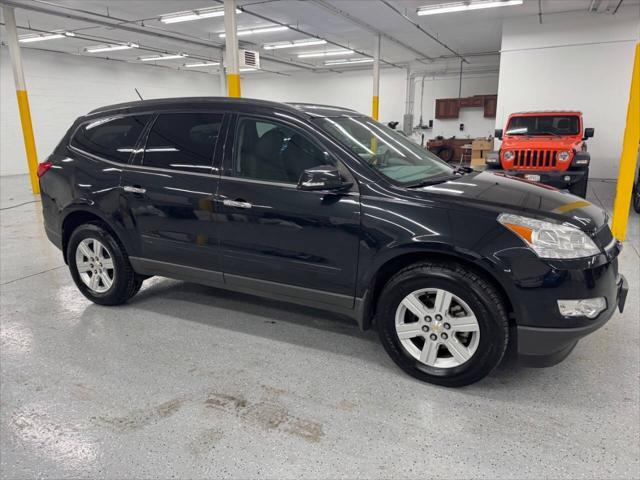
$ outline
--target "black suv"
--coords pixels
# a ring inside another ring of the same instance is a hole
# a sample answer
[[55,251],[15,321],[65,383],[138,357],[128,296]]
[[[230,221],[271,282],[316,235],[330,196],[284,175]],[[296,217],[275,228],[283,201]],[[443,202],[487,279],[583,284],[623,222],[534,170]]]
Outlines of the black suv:
[[510,341],[525,363],[540,366],[555,364],[568,355],[580,338],[602,326],[624,302],[628,286],[616,267],[621,244],[612,237],[604,211],[582,199],[538,184],[499,174],[453,168],[395,131],[355,111],[336,107],[223,98],[184,98],[135,102],[100,108],[77,120],[39,171],[45,227],[50,240],[61,249],[76,285],[87,298],[101,305],[119,305],[134,296],[148,276],[161,275],[334,311],[353,317],[363,330],[375,322],[386,351],[403,370],[424,381],[458,387],[480,380],[499,364]]

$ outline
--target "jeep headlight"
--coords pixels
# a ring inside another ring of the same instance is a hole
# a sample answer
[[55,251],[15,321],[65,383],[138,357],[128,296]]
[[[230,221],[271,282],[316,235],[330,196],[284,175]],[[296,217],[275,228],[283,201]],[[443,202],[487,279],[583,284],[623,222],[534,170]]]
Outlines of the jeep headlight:
[[558,160],[564,162],[568,161],[570,159],[571,155],[569,151],[559,151],[557,155]]
[[576,227],[565,225],[555,224],[550,222],[512,214],[503,213],[498,216],[498,221],[522,239],[540,258],[555,259],[574,259],[592,256],[599,253],[599,249],[588,235]]
[[508,150],[503,153],[503,157],[506,161],[510,161],[514,157],[514,153],[512,151]]

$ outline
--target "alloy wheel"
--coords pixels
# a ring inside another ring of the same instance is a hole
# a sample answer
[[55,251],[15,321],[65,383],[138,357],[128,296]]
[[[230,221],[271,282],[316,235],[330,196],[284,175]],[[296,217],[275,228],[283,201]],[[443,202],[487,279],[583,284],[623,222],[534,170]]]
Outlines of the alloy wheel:
[[98,293],[104,293],[108,291],[113,284],[115,277],[115,268],[113,258],[109,250],[98,240],[94,238],[86,238],[79,243],[76,249],[75,257],[77,270],[84,284],[92,291]]
[[396,332],[403,347],[414,358],[424,364],[435,368],[452,368],[460,366],[472,358],[478,347],[480,335],[480,327],[474,312],[461,298],[446,290],[437,288],[429,288],[414,291],[405,297],[397,307],[395,319]]

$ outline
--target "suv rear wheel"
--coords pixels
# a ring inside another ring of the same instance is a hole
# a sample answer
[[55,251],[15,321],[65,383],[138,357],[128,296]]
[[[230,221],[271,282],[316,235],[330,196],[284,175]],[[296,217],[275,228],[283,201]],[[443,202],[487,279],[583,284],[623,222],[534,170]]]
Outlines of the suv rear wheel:
[[432,383],[452,387],[469,385],[489,374],[502,360],[508,341],[508,321],[505,307],[500,295],[490,283],[465,267],[454,263],[427,262],[412,265],[398,272],[387,284],[383,290],[378,308],[377,321],[380,338],[387,352],[400,367],[415,378]]
[[113,235],[98,223],[89,223],[80,226],[74,230],[68,243],[67,252],[67,262],[74,281],[83,295],[93,302],[102,305],[117,305],[125,302],[140,290],[143,280],[133,270],[124,249]]

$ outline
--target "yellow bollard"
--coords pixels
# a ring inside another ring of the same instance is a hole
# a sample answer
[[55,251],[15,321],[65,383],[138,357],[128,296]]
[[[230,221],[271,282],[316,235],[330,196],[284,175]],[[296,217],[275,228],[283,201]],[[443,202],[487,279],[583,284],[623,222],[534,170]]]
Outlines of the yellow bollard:
[[640,141],[640,42],[636,46],[626,124],[621,157],[613,212],[612,231],[615,237],[621,241],[625,241],[627,228],[632,189],[637,165],[638,148]]

